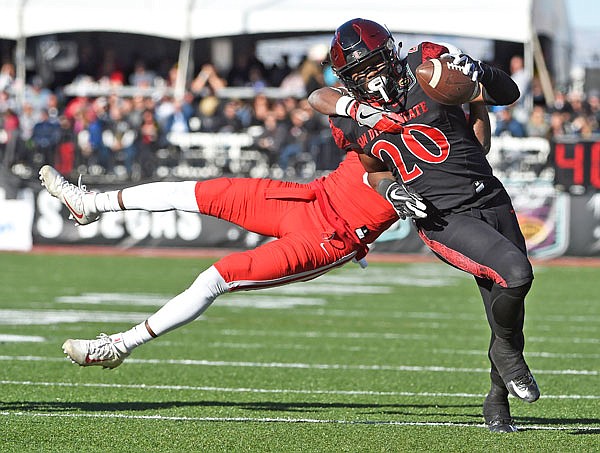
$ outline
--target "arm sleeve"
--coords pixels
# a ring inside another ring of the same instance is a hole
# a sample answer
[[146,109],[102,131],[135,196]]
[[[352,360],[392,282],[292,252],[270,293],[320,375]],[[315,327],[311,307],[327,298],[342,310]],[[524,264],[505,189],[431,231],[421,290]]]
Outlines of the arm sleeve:
[[518,87],[508,74],[500,69],[482,62],[481,65],[484,72],[480,81],[484,88],[483,98],[487,105],[508,105],[513,103],[520,97],[520,92]]

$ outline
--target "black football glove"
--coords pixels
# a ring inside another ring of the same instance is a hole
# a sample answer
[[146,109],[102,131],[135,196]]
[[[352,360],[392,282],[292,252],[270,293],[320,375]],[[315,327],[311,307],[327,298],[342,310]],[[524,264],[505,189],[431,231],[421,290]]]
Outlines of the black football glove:
[[427,218],[427,206],[423,203],[423,199],[419,194],[409,187],[403,184],[401,185],[397,182],[390,179],[382,179],[378,184],[377,191],[387,199],[393,207],[401,219],[412,218]]
[[440,56],[449,56],[453,58],[452,64],[458,67],[465,75],[470,77],[474,81],[480,81],[484,74],[484,70],[482,66],[481,61],[474,59],[468,55],[463,53],[458,53],[454,54],[450,53],[447,53]]

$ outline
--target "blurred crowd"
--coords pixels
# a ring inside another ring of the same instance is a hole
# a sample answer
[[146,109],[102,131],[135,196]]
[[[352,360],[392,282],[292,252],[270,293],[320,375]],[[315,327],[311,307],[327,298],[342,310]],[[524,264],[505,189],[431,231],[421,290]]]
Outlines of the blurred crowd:
[[[293,177],[298,175],[300,164],[315,171],[332,169],[342,157],[330,137],[327,119],[311,110],[306,95],[318,87],[337,83],[329,69],[307,57],[292,68],[286,58],[279,64],[267,67],[254,57],[245,55],[224,75],[211,64],[204,64],[188,86],[182,99],[176,99],[169,88],[175,88],[177,68],[172,66],[162,73],[148,68],[143,60],[136,62],[128,74],[104,62],[102,74],[80,74],[73,83],[92,83],[107,89],[103,95],[66,95],[63,87],[48,90],[39,76],[33,76],[22,90],[16,90],[14,64],[5,61],[0,70],[0,165],[23,178],[35,177],[38,168],[45,163],[53,164],[65,175],[90,174],[116,176],[134,181],[156,177],[163,156],[175,156],[173,165],[185,157],[184,150],[170,140],[171,135],[190,132],[248,134],[252,143],[247,147],[260,152],[265,168],[264,176]],[[538,79],[531,81],[524,77],[522,58],[514,56],[509,71],[525,96],[515,105],[491,110],[493,135],[501,136],[553,138],[566,135],[588,138],[600,132],[600,98],[598,92],[555,91],[553,103],[546,103]],[[243,97],[222,95],[231,87],[251,88],[251,96]],[[270,87],[279,87],[281,96],[268,96],[264,90]],[[132,88],[127,94],[118,94],[118,86]],[[23,99],[16,98],[19,91]]]
[[[550,102],[546,102],[539,78],[531,80],[525,74],[522,57],[515,56],[511,59],[509,71],[512,77],[519,86],[522,96],[514,105],[503,107],[496,107],[491,109],[494,126],[492,131],[494,136],[533,137],[540,137],[550,140],[565,136],[576,137],[582,139],[592,139],[600,134],[600,88],[591,90],[587,93],[581,90],[564,90],[556,89],[553,93],[554,99]],[[531,107],[526,106],[527,98],[531,99]]]

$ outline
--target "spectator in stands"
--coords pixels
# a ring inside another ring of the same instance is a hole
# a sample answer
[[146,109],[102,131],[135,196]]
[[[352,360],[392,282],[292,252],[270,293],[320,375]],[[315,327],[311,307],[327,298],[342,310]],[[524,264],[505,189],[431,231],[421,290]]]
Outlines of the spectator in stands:
[[17,104],[15,98],[10,96],[7,91],[0,90],[0,113],[6,112],[8,110],[17,111]]
[[307,56],[301,64],[299,70],[304,82],[306,94],[310,93],[321,87],[325,86],[322,62],[328,58],[328,47],[324,45],[314,45],[309,51]]
[[167,134],[173,132],[190,132],[189,121],[192,115],[190,108],[186,108],[189,104],[185,104],[183,100],[175,100],[173,104],[173,112],[166,118],[165,125],[165,133]]
[[592,139],[593,131],[593,127],[591,122],[589,116],[581,114],[575,117],[571,123],[571,130],[573,134],[583,139],[588,140]]
[[593,129],[595,133],[600,132],[600,92],[594,90],[589,93],[588,97],[588,101],[590,108],[590,113],[592,124]]
[[130,100],[124,101],[127,103],[123,106],[124,110],[124,115],[126,115],[130,124],[137,130],[141,127],[143,114],[145,110],[144,97],[140,95],[134,95]]
[[154,110],[155,119],[159,124],[160,128],[164,131],[166,131],[166,124],[169,117],[174,113],[175,109],[175,101],[173,97],[169,95],[164,95],[157,104]]
[[17,147],[19,143],[19,118],[16,112],[10,108],[0,113],[0,133],[3,132],[0,136],[0,151],[3,151],[0,155],[0,165],[2,165],[6,168],[9,168],[15,161],[17,153]]
[[158,150],[161,133],[158,123],[155,118],[153,110],[147,109],[142,112],[142,122],[139,131],[137,140],[138,156],[142,179],[153,176],[156,166],[156,151]]
[[228,86],[245,86],[249,79],[249,68],[250,66],[249,57],[246,52],[238,52],[235,57],[233,65],[227,74],[226,78],[226,82]]
[[122,69],[122,65],[118,61],[117,53],[114,48],[109,48],[104,50],[104,54],[100,65],[98,69],[97,74],[90,73],[89,75],[95,75],[96,79],[102,84],[109,85],[111,79],[118,75],[117,77],[122,77],[124,81],[124,75]]
[[527,119],[529,108],[528,104],[531,94],[531,82],[530,77],[525,70],[523,57],[520,55],[514,55],[510,60],[509,66],[510,76],[517,85],[520,92],[520,97],[513,105],[513,110],[512,114],[519,122],[523,123],[527,121]]
[[227,81],[219,75],[215,67],[211,64],[204,64],[201,68],[200,72],[197,75],[192,81],[190,87],[191,91],[195,96],[203,98],[212,95],[216,95],[218,91],[227,86]]
[[26,102],[32,105],[34,111],[38,114],[43,110],[48,108],[49,99],[52,94],[51,90],[43,86],[43,79],[37,75],[32,78],[31,85],[27,85],[25,88],[25,93],[24,97]]
[[255,48],[251,48],[249,49],[239,49],[235,58],[234,64],[228,73],[226,78],[228,86],[241,87],[246,86],[250,86],[251,79],[250,75],[252,71],[257,72],[261,74],[261,79],[266,79],[266,69],[263,63],[256,57]]
[[131,177],[133,170],[133,164],[137,156],[136,139],[136,131],[132,129],[126,118],[123,117],[119,104],[113,104],[109,111],[108,121],[104,124],[103,139],[104,145],[108,147],[110,151],[109,156],[109,161],[105,168],[112,171],[116,162],[124,165],[128,176]]
[[292,69],[289,63],[289,55],[285,54],[281,56],[281,64],[275,63],[272,67],[269,72],[269,81],[271,86],[275,87],[279,87],[284,78],[292,71]]
[[295,96],[301,97],[306,96],[307,92],[304,75],[300,72],[300,67],[295,67],[282,81],[280,85],[280,89],[284,92],[290,95]]
[[533,109],[528,122],[526,126],[526,130],[527,136],[532,137],[536,137],[549,138],[550,132],[550,125],[548,120],[546,117],[545,108],[539,105],[535,105]]
[[60,131],[60,138],[57,151],[55,167],[60,170],[63,174],[71,174],[74,168],[75,162],[75,138],[71,120],[66,115],[62,115],[59,117]]
[[251,87],[255,93],[259,93],[263,92],[266,87],[268,86],[268,82],[265,74],[260,67],[256,66],[252,66],[249,70],[248,76],[249,80],[247,86]]
[[50,118],[47,110],[43,109],[40,113],[40,120],[34,125],[31,138],[35,154],[34,159],[32,163],[39,164],[38,159],[47,164],[54,165],[56,158],[57,149],[61,138],[60,124],[55,120]]
[[535,76],[534,77],[531,84],[531,90],[533,101],[533,105],[537,105],[541,106],[546,107],[546,99],[543,90],[541,81],[539,77]]
[[284,99],[279,99],[272,103],[271,111],[274,112],[278,120],[279,121],[288,125],[291,126],[290,114],[297,106],[294,98],[289,97]]
[[260,151],[267,156],[270,168],[278,162],[280,151],[287,137],[288,129],[282,124],[278,120],[274,112],[268,112],[264,118],[263,127],[263,131],[255,140],[254,144],[257,148]]
[[154,82],[156,75],[154,72],[147,69],[146,64],[143,60],[137,60],[134,66],[134,69],[132,73],[129,77],[129,81],[130,85],[137,87],[146,88],[154,86]]
[[571,120],[573,120],[577,117],[581,116],[586,117],[591,114],[591,110],[589,104],[585,98],[584,93],[574,91],[569,93],[568,98],[569,103],[571,106]]
[[57,122],[59,121],[60,111],[59,100],[57,94],[52,93],[48,96],[48,100],[46,109],[48,113],[49,117]]
[[564,115],[559,111],[555,111],[551,113],[550,120],[550,138],[555,138],[563,136],[566,134],[566,129],[564,119]]
[[258,93],[251,101],[249,113],[250,116],[248,126],[262,126],[267,116],[270,112],[271,108],[271,102],[264,93]]
[[173,88],[175,87],[177,82],[178,68],[178,64],[176,63],[172,65],[171,65],[168,70],[165,79],[166,85]]
[[286,176],[292,173],[289,166],[291,159],[296,159],[307,150],[308,134],[306,127],[306,122],[308,119],[306,112],[298,108],[291,112],[290,119],[291,123],[291,127],[289,128],[286,141],[283,143],[279,158],[279,166]]
[[16,160],[25,163],[31,162],[31,156],[33,146],[31,140],[35,124],[39,122],[40,116],[39,112],[35,112],[33,106],[29,103],[25,102],[19,115],[19,133],[20,139],[17,148],[17,153]]
[[0,68],[0,91],[7,90],[11,88],[15,80],[15,67],[13,63],[9,62],[4,62]]
[[343,154],[336,152],[338,149],[333,140],[330,132],[328,118],[323,115],[318,115],[310,105],[307,99],[302,99],[297,102],[297,107],[301,109],[307,114],[307,119],[305,125],[308,135],[307,142],[307,151],[317,166],[323,169],[334,169],[343,159]]
[[243,128],[242,122],[238,116],[238,111],[240,103],[236,100],[228,100],[223,106],[222,111],[217,120],[215,125],[217,132],[231,132],[229,133],[241,132]]
[[216,96],[210,95],[200,100],[198,104],[198,116],[200,120],[200,132],[215,132],[218,127],[218,112],[220,101]]
[[525,127],[518,120],[513,117],[511,107],[502,107],[497,109],[497,116],[496,127],[494,133],[495,136],[503,136],[507,135],[515,137],[526,137],[526,132]]
[[572,107],[568,101],[565,93],[563,90],[557,89],[554,93],[554,102],[548,106],[550,113],[554,112],[567,113],[569,116],[572,112]]
[[102,171],[107,172],[112,170],[112,160],[110,150],[103,141],[103,133],[108,122],[108,115],[107,111],[108,103],[106,98],[100,97],[93,102],[93,108],[88,117],[88,134],[89,151],[86,157],[88,157],[87,162],[87,166],[99,166]]

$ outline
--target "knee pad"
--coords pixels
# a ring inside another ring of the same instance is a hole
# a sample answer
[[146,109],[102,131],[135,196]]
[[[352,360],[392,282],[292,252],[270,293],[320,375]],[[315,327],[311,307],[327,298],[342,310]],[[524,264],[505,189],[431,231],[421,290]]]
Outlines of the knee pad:
[[[529,285],[530,288],[533,278],[533,270],[530,262],[526,255],[519,252],[506,253],[506,254],[503,260],[506,275],[503,275],[507,288],[520,288]],[[525,295],[529,289],[528,287]]]
[[531,281],[524,285],[512,288],[505,288],[494,283],[491,293],[491,309],[495,323],[504,328],[512,328],[522,320],[524,311],[524,300],[531,286]]

